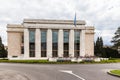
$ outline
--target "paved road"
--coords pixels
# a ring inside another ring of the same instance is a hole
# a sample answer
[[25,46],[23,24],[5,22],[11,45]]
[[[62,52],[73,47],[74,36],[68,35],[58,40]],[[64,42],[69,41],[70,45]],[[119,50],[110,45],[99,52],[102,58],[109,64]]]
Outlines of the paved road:
[[120,63],[112,64],[68,64],[64,65],[56,64],[48,65],[50,64],[18,64],[4,63],[0,63],[0,70],[7,70],[16,71],[22,74],[23,75],[27,76],[30,80],[120,80],[120,78],[119,78],[106,74],[106,71],[110,69],[120,69]]

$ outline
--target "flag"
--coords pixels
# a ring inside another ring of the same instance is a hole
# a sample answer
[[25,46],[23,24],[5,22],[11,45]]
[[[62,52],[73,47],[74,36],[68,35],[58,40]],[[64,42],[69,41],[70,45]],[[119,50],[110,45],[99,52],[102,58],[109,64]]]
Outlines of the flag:
[[76,26],[76,14],[75,12],[74,22],[74,26]]

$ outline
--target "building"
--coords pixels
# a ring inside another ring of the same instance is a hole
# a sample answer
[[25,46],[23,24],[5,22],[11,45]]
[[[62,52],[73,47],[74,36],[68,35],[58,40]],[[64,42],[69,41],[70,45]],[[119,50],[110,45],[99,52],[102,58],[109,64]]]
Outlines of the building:
[[22,59],[46,59],[56,57],[77,57],[77,58],[81,56],[81,57],[88,56],[94,56],[94,27],[90,26],[85,26],[86,22],[81,20],[77,20],[76,23],[76,27],[73,23],[75,22],[72,20],[50,20],[32,19],[25,19],[22,24],[16,25],[18,24],[8,24],[7,26],[8,44],[8,58],[11,59],[15,58]]

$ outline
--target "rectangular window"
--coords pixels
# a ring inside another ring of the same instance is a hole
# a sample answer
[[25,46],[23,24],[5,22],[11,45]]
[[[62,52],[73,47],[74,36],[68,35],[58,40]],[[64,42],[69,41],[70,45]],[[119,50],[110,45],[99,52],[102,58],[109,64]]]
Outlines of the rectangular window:
[[29,56],[31,57],[35,57],[35,29],[29,29],[29,51],[30,49]]
[[58,31],[57,30],[53,30],[52,33],[52,56],[54,57],[58,57]]
[[46,42],[47,38],[46,40],[47,36],[47,31],[45,30],[41,30],[41,57],[46,57]]
[[21,54],[24,54],[24,46],[21,46]]
[[62,56],[66,57],[69,57],[69,31],[68,30],[64,30],[64,55]]
[[24,35],[25,34],[21,33],[21,54],[24,54]]
[[24,43],[24,35],[22,33],[21,37],[22,41],[21,39],[22,43]]
[[80,45],[80,31],[79,30],[75,30],[74,33],[74,55],[75,57],[79,57]]

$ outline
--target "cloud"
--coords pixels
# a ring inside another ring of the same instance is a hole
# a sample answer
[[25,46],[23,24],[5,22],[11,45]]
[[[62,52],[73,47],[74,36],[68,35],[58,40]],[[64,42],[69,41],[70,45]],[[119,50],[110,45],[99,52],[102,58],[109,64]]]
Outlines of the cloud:
[[115,31],[120,24],[120,4],[119,6],[120,0],[83,0],[63,0],[65,1],[57,0],[0,0],[0,36],[2,36],[3,41],[6,46],[7,44],[7,40],[6,25],[9,24],[14,24],[18,23],[18,24],[22,23],[23,19],[26,18],[43,19],[74,19],[74,15],[76,11],[77,15],[77,20],[85,20],[87,23],[87,25],[91,25],[96,27],[95,41],[98,36],[102,36],[104,40],[104,43],[109,45],[111,44],[110,41],[112,37],[113,36]]

